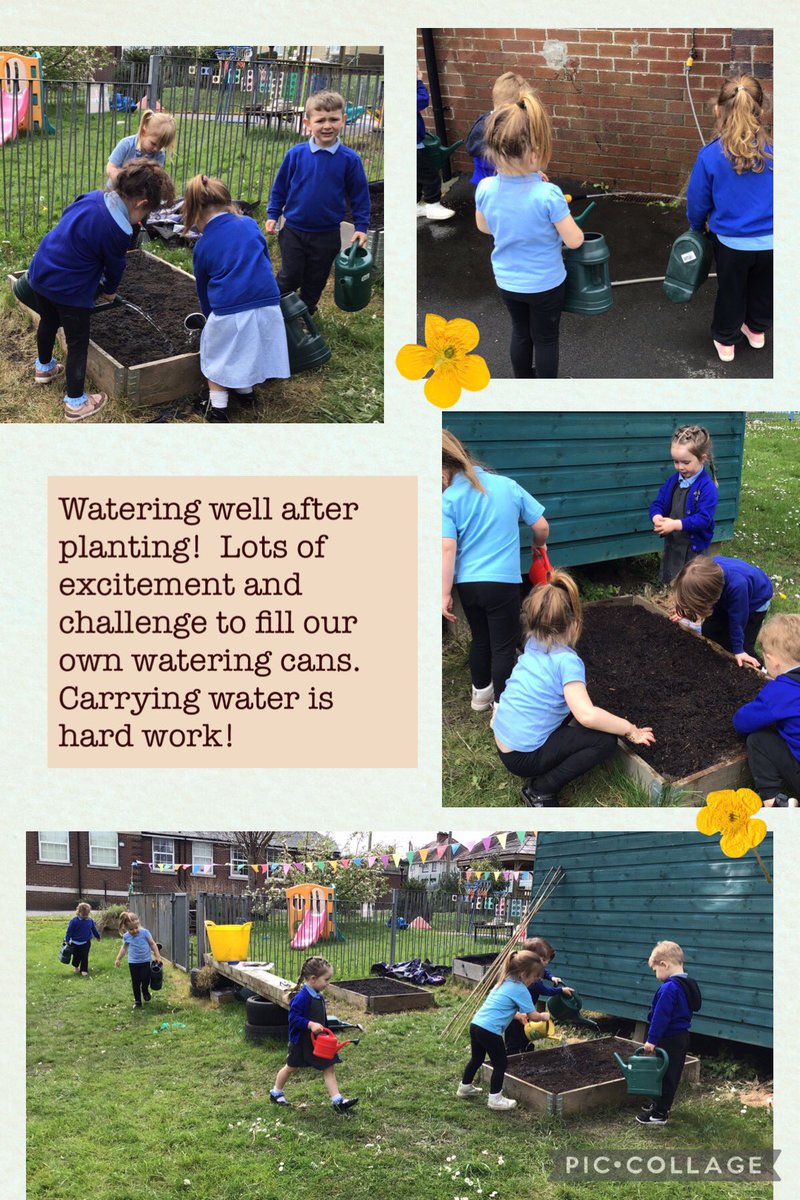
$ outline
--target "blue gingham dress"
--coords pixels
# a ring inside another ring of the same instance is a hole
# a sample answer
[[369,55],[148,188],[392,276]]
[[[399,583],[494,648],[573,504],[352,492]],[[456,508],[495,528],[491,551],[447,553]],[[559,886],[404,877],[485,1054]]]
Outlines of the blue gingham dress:
[[205,378],[226,388],[249,388],[270,378],[288,378],[290,374],[287,342],[283,316],[279,303],[225,315],[210,314],[201,335],[200,346],[200,366]]

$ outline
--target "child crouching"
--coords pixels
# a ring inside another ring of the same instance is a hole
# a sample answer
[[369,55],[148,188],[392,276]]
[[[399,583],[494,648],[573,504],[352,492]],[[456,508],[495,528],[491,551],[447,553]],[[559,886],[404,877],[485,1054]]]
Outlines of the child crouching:
[[764,624],[760,636],[765,665],[770,680],[754,700],[746,704],[734,714],[733,722],[737,732],[747,736],[747,756],[754,783],[764,805],[768,807],[797,807],[800,794],[800,614],[778,614]]

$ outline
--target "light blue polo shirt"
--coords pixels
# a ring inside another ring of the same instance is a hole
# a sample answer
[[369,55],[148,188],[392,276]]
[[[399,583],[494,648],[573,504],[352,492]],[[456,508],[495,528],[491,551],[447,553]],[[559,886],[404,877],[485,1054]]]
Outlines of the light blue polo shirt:
[[529,752],[539,749],[571,713],[563,693],[564,685],[573,682],[585,682],[585,668],[583,662],[574,649],[564,646],[555,646],[549,652],[542,649],[534,637],[529,637],[523,653],[517,661],[500,698],[493,722],[493,732],[498,740],[511,750]]
[[442,494],[442,538],[456,538],[457,548],[454,579],[456,583],[477,582],[505,582],[519,584],[521,580],[519,526],[520,519],[531,526],[543,515],[545,508],[514,480],[476,467],[475,472],[486,492],[479,492],[460,471]]
[[500,1035],[504,1033],[517,1012],[528,1013],[533,1011],[534,1003],[527,986],[517,980],[509,978],[490,991],[486,999],[472,1019],[473,1023],[490,1032]]
[[563,243],[554,223],[569,215],[569,208],[562,192],[556,185],[544,182],[537,172],[520,176],[499,174],[481,181],[476,190],[476,207],[484,216],[494,239],[494,247],[491,258],[496,282],[504,290],[523,294],[542,292],[558,286],[566,277],[562,253]]
[[145,927],[141,927],[136,935],[129,932],[123,933],[123,940],[128,948],[128,962],[136,964],[149,962],[151,958],[151,948],[149,944],[150,932]]
[[162,150],[147,152],[137,148],[137,133],[121,139],[110,155],[108,161],[118,168],[122,168],[127,163],[138,160],[155,163],[163,168],[166,158],[166,152]]

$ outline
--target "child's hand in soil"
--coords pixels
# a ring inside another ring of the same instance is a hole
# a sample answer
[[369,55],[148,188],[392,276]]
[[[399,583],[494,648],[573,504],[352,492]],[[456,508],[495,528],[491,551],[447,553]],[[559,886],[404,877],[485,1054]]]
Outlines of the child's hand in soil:
[[761,669],[761,665],[757,659],[744,652],[736,655],[735,656],[737,663],[740,667],[746,665],[759,670]]
[[635,744],[650,745],[656,740],[651,727],[644,727],[640,728],[634,726],[632,730],[625,736],[628,740]]

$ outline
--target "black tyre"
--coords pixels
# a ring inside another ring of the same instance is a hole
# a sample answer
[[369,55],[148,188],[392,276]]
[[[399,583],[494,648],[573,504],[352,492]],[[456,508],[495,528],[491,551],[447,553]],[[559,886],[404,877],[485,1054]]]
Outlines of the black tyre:
[[248,1040],[256,1040],[273,1039],[285,1042],[288,1040],[288,1027],[286,1024],[278,1025],[254,1025],[249,1022],[245,1024],[245,1038]]
[[288,1022],[288,1010],[282,1006],[259,996],[249,996],[246,1001],[246,1021],[253,1025],[281,1025],[286,1026]]

